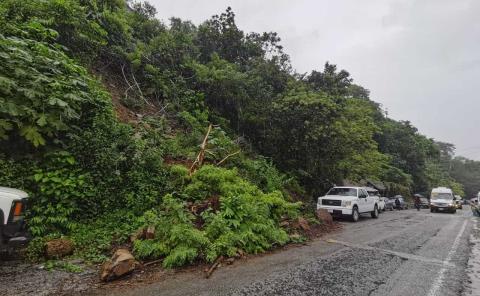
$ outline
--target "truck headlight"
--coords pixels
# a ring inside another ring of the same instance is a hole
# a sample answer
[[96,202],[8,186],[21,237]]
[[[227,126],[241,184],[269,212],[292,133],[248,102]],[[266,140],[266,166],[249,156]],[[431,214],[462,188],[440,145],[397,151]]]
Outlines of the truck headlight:
[[343,207],[347,207],[351,206],[351,203],[353,202],[349,201],[342,201],[342,205]]

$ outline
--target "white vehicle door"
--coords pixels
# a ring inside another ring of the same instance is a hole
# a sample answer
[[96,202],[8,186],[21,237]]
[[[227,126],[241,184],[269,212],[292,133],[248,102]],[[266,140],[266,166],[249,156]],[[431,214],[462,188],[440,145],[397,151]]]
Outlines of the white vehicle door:
[[358,189],[358,199],[359,211],[361,212],[365,212],[369,211],[368,199],[368,195],[367,192],[363,189]]

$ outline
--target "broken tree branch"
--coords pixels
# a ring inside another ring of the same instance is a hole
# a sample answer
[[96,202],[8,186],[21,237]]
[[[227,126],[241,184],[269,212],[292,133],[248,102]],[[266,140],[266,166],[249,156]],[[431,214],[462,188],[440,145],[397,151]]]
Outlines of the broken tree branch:
[[217,258],[213,264],[207,271],[205,277],[208,278],[211,276],[213,272],[219,265],[223,260],[224,258],[224,256],[221,256]]
[[145,267],[151,265],[158,264],[156,263],[160,263],[165,259],[160,259],[156,260],[144,263],[143,266]]
[[137,88],[139,92],[141,97],[147,105],[154,106],[149,102],[148,101],[144,96],[138,83],[136,80],[136,79],[132,71],[130,71],[133,79]]
[[192,165],[189,171],[189,175],[191,176],[195,170],[195,169],[200,167],[203,163],[204,158],[205,154],[206,147],[208,143],[208,138],[213,126],[211,123],[208,128],[207,132],[202,143],[200,147],[200,151]]
[[221,165],[224,161],[225,162],[228,158],[240,153],[240,150],[237,151],[228,155],[222,159],[222,160],[217,163],[217,166]]
[[125,81],[128,86],[128,87],[125,91],[124,96],[125,94],[125,99],[127,99],[128,95],[128,91],[134,87],[131,85],[126,77],[124,70],[125,65],[122,65],[121,70],[123,77]]

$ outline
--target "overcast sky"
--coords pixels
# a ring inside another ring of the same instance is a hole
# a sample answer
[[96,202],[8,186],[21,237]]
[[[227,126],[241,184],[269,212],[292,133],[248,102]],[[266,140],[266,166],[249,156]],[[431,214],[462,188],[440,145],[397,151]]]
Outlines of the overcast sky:
[[323,69],[324,62],[329,61],[350,72],[356,83],[370,90],[372,99],[382,104],[391,118],[411,121],[422,133],[437,140],[453,143],[457,146],[457,153],[480,161],[480,0],[343,0],[330,1],[298,0],[294,1],[280,0],[208,0],[203,1],[185,0],[149,0],[158,9],[157,17],[165,21],[174,16],[189,20],[198,25],[212,15],[222,13],[229,5],[234,9],[238,26],[246,32],[274,31],[279,33],[286,52],[290,55],[293,67],[300,73],[309,72],[313,69]]

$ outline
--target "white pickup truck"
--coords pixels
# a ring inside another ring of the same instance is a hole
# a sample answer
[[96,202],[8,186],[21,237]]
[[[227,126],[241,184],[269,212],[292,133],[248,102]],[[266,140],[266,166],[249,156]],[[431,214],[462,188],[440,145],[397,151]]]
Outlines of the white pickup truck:
[[26,192],[16,189],[0,187],[0,251],[2,251],[17,247],[26,244],[28,240],[26,230],[24,218],[25,209],[28,196]]
[[370,213],[372,218],[378,218],[379,214],[379,209],[378,205],[379,201],[379,196],[369,196],[364,187],[334,187],[329,190],[325,196],[318,198],[317,209],[326,209],[333,216],[349,216],[353,222],[358,221],[361,213]]

